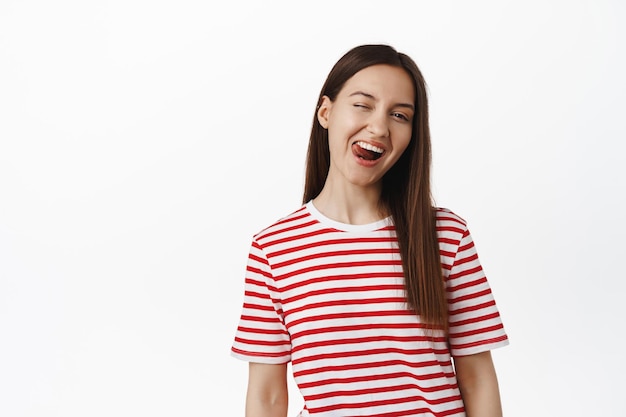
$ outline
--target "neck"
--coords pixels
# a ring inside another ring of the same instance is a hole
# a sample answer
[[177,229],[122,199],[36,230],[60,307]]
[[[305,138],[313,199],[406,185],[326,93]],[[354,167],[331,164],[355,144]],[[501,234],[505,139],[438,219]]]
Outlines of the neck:
[[368,224],[382,219],[388,216],[380,203],[381,188],[380,185],[365,187],[339,185],[328,179],[319,195],[313,201],[315,208],[327,217],[339,222],[349,224]]

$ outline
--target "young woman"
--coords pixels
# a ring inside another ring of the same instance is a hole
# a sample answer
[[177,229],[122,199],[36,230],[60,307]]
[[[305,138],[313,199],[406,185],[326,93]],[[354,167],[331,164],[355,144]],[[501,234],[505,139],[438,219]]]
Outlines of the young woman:
[[246,273],[243,311],[232,348],[232,355],[250,363],[246,410],[247,417],[287,416],[287,363],[291,361],[294,378],[306,404],[299,416],[501,416],[498,382],[489,350],[509,343],[465,221],[448,209],[433,207],[430,189],[430,143],[426,86],[415,61],[387,45],[363,45],[350,50],[333,67],[320,93],[309,143],[303,206],[255,235],[251,245]]

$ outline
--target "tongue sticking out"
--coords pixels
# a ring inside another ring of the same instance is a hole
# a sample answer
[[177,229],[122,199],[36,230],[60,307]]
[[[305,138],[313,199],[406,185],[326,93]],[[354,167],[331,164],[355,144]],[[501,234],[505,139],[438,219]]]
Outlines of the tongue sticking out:
[[353,149],[354,154],[363,159],[368,160],[375,160],[379,158],[383,154],[381,154],[377,152],[365,149],[355,143],[352,147]]

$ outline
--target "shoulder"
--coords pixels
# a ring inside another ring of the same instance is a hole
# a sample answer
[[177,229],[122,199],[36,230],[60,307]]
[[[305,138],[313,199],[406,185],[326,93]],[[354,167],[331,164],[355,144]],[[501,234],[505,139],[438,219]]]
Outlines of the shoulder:
[[279,218],[253,235],[255,241],[260,242],[267,239],[267,238],[281,234],[298,227],[298,226],[311,221],[311,217],[306,205],[301,205],[299,208]]
[[468,230],[467,223],[464,218],[463,218],[448,208],[440,207],[435,207],[436,225],[437,233],[440,238],[445,238],[457,240],[461,240],[461,238],[468,234]]
[[440,207],[435,207],[435,212],[436,220],[437,224],[455,226],[463,228],[467,228],[467,223],[464,218],[459,215],[448,208]]

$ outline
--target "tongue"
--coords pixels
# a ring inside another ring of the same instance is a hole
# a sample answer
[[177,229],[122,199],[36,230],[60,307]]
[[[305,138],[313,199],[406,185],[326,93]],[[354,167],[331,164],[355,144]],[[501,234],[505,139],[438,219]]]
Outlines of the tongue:
[[380,155],[380,154],[376,152],[365,149],[356,144],[353,145],[353,150],[354,154],[366,160],[374,160],[381,156]]

